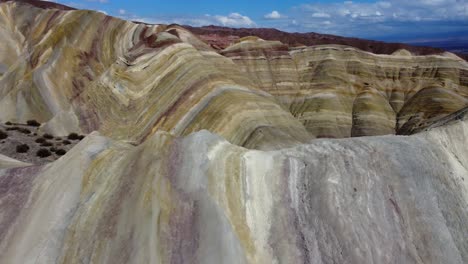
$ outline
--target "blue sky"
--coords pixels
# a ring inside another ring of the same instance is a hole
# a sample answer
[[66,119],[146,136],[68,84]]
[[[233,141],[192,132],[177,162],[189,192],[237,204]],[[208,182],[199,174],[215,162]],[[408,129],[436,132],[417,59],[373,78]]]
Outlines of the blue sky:
[[261,0],[145,0],[134,1],[113,0],[58,0],[57,2],[79,8],[96,10],[125,19],[143,21],[149,23],[169,23],[188,24],[196,26],[211,25],[210,24],[233,27],[272,27],[291,32],[314,32],[391,41],[408,41],[412,42],[432,40],[459,39],[468,40],[468,0],[387,0],[375,1],[369,0],[345,1],[271,0],[267,1]]

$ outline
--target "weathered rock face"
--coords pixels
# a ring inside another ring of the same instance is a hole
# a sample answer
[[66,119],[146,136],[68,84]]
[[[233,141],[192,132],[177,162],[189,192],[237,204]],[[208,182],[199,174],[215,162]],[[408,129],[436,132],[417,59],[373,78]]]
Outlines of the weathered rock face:
[[[0,263],[438,263],[468,263],[468,150],[468,121],[465,115],[467,101],[467,64],[451,55],[417,57],[400,50],[396,55],[379,56],[342,46],[291,48],[281,43],[248,38],[218,53],[185,29],[175,26],[150,26],[123,21],[90,11],[42,9],[9,1],[0,5],[0,39],[4,40],[0,53],[0,121],[36,119],[45,123],[40,129],[54,133],[86,132],[90,134],[58,160],[44,165],[31,165],[0,155]],[[419,132],[425,128],[431,130],[408,136],[393,135],[340,139],[312,139],[316,137],[338,137]]]
[[255,38],[244,38],[219,54],[185,29],[175,26],[150,26],[121,20],[90,11],[43,9],[13,2],[1,3],[0,36],[6,42],[0,54],[0,84],[3,88],[0,95],[0,119],[19,121],[34,119],[47,123],[43,128],[56,135],[71,132],[87,133],[96,130],[112,138],[140,142],[157,130],[168,131],[177,136],[205,129],[222,136],[232,143],[252,148],[271,149],[303,143],[314,137],[342,137],[396,133],[403,127],[408,131],[408,120],[416,124],[451,113],[467,105],[467,63],[453,55],[413,56],[402,51],[393,56],[377,55],[342,46],[322,46],[299,48],[291,48],[279,42],[265,41]]
[[466,263],[468,259],[468,242],[465,235],[468,222],[468,155],[465,147],[468,142],[468,120],[409,137],[399,136],[367,137],[341,140],[322,139],[294,148],[268,152],[244,149],[206,131],[198,132],[184,138],[175,138],[167,133],[157,132],[138,147],[111,141],[95,133],[90,135],[62,158],[47,166],[15,168],[0,171],[0,202],[2,213],[0,220],[0,263],[7,263],[193,263]]
[[318,137],[342,137],[372,135],[394,134],[405,128],[414,126],[416,119],[420,123],[452,113],[467,105],[468,87],[468,64],[455,56],[448,54],[425,56],[413,56],[408,52],[400,51],[392,55],[376,55],[345,46],[318,46],[289,49],[286,45],[279,42],[266,41],[254,38],[246,38],[220,52],[225,56],[231,58],[260,87],[276,97],[282,103],[288,106],[292,114],[301,121],[310,133]]
[[[112,138],[140,142],[157,130],[168,131],[175,135],[185,135],[201,129],[207,129],[224,137],[235,144],[256,148],[280,147],[307,141],[311,137],[301,123],[292,117],[291,113],[281,107],[271,95],[257,88],[240,72],[232,61],[214,52],[205,44],[182,28],[161,26],[148,26],[132,23],[89,11],[75,11],[45,10],[26,5],[9,2],[1,5],[0,38],[8,40],[0,53],[1,69],[0,119],[18,121],[33,119],[48,123],[47,129],[55,134],[67,132],[89,132],[96,130]],[[63,123],[69,124],[73,131],[64,131]]]

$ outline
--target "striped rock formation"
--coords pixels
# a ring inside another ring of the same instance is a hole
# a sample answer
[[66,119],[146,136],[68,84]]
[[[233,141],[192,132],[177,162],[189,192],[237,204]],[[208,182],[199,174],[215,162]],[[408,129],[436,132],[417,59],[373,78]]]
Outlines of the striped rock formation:
[[343,139],[320,139],[294,148],[272,151],[249,150],[232,144],[208,131],[200,131],[183,138],[175,138],[167,132],[156,132],[139,146],[113,141],[94,132],[63,157],[49,165],[21,167],[0,170],[0,263],[293,263],[468,263],[468,241],[465,236],[468,225],[468,152],[468,119],[412,136],[386,136]]
[[277,102],[274,97],[257,87],[239,71],[237,66],[229,59],[218,54],[187,31],[179,27],[153,26],[132,23],[91,11],[63,11],[55,9],[46,10],[23,4],[8,2],[0,5],[0,38],[6,40],[6,44],[0,52],[0,120],[24,121],[30,119],[48,123],[43,128],[54,134],[66,134],[70,132],[89,132],[98,130],[105,135],[117,139],[133,141],[139,143],[158,130],[170,132],[175,135],[186,135],[204,128],[218,134],[233,143],[253,148],[273,148],[305,142],[311,137],[302,124]]
[[280,42],[266,41],[252,37],[242,39],[237,43],[223,50],[221,54],[231,59],[262,89],[275,96],[282,104],[286,105],[294,116],[301,121],[310,133],[318,137],[343,137],[402,133],[407,130],[431,119],[436,119],[454,112],[467,105],[468,89],[468,63],[450,53],[427,56],[413,56],[403,49],[391,55],[377,55],[345,46],[332,45],[308,47],[290,48]]
[[[87,137],[56,161],[43,165],[31,164],[0,156],[0,263],[357,263],[468,263],[468,159],[467,79],[468,65],[453,55],[412,56],[403,50],[391,55],[376,55],[341,46],[328,46],[289,48],[284,44],[248,37],[218,53],[183,27],[132,23],[91,11],[46,9],[16,2],[0,3],[0,121],[36,119],[42,123],[41,130],[59,135],[71,132],[90,133]],[[390,135],[354,138],[344,138],[352,136],[419,132],[426,128],[431,129],[409,136]],[[341,137],[345,139],[313,139],[317,137]]]

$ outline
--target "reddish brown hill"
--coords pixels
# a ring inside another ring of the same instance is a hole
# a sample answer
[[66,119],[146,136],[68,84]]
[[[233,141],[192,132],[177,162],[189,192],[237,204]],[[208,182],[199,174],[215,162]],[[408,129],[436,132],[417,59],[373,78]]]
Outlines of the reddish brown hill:
[[[223,49],[237,39],[248,36],[257,36],[266,40],[278,40],[291,46],[297,46],[304,45],[308,46],[326,44],[338,44],[352,46],[360,49],[378,54],[390,54],[399,49],[405,49],[417,55],[439,54],[445,50],[438,48],[415,46],[399,43],[392,43],[354,38],[344,37],[332,35],[315,33],[290,33],[271,28],[232,28],[217,26],[194,27],[185,25],[184,27],[196,34],[202,39],[217,49]],[[41,8],[47,9],[76,10],[74,8],[54,2],[34,0],[0,0],[0,3],[13,1],[17,2],[26,3]],[[456,54],[467,61],[468,59],[468,54]]]
[[351,46],[367,51],[379,54],[390,54],[399,49],[405,49],[410,51],[414,54],[420,55],[437,54],[445,51],[438,48],[413,46],[400,43],[387,43],[379,41],[375,41],[356,38],[350,38],[324,34],[313,33],[290,33],[281,31],[276,29],[266,28],[239,28],[239,29],[215,26],[195,27],[183,26],[198,35],[203,39],[211,44],[217,46],[230,43],[230,39],[237,37],[241,38],[247,36],[257,36],[266,40],[278,40],[291,46],[305,45],[308,46],[326,44],[339,44]]
[[457,53],[458,56],[462,58],[466,61],[468,61],[468,54],[459,54]]
[[5,2],[17,2],[26,3],[40,8],[49,9],[72,10],[74,10],[76,9],[68,6],[53,2],[46,1],[32,0],[0,0],[0,3]]

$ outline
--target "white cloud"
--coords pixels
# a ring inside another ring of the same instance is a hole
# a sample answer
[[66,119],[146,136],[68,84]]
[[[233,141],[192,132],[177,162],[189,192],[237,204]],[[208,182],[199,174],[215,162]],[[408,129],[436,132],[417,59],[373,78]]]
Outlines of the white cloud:
[[265,15],[264,16],[265,19],[280,19],[284,17],[284,16],[279,13],[279,12],[275,10],[273,11],[272,12]]
[[168,16],[146,17],[141,17],[127,12],[124,14],[120,15],[121,18],[132,21],[136,21],[151,24],[177,24],[182,25],[201,26],[214,25],[232,27],[256,27],[256,23],[248,17],[237,13],[232,13],[226,16],[220,15],[214,15],[206,14],[202,16],[185,16],[181,17],[175,16]]
[[331,3],[325,4],[321,3],[311,4],[307,4],[300,6],[299,11],[302,9],[306,13],[311,13],[307,17],[318,18],[326,18],[338,16],[356,18],[366,18],[377,16],[382,16],[388,19],[392,19],[397,16],[399,20],[409,21],[416,20],[433,21],[447,19],[455,20],[456,19],[464,20],[468,19],[466,12],[468,8],[468,1],[464,0],[394,0],[392,1],[380,1],[365,3],[357,3],[350,1],[346,1],[342,3]]
[[[468,27],[468,0],[376,0],[371,2],[351,1],[334,2],[330,3],[318,2],[293,7],[288,15],[291,20],[283,24],[279,21],[270,25],[284,30],[308,32],[312,31],[324,33],[353,36],[363,36],[367,37],[388,35],[404,33],[408,35],[412,32],[419,33],[424,30],[429,33],[432,30],[443,33],[449,30],[455,31],[456,30],[466,31]],[[290,23],[293,19],[297,23]]]
[[381,1],[383,2],[377,2],[377,5],[381,7],[382,8],[389,8],[393,5],[389,2]]
[[329,14],[321,12],[316,12],[318,13],[314,13],[313,12],[312,17],[317,18],[329,18],[330,16]]
[[119,9],[119,11],[118,11],[120,15],[125,15],[127,13],[125,9]]
[[91,2],[106,3],[110,2],[107,0],[87,0],[85,1]]
[[237,27],[251,27],[255,26],[255,24],[249,17],[241,15],[242,14],[236,13],[232,13],[227,16],[215,15],[214,18],[218,23],[216,24],[220,24],[224,26]]
[[[446,33],[450,31],[468,31],[468,0],[375,0],[371,2],[347,1],[342,0],[338,3],[334,2],[329,3],[323,2],[315,2],[291,8],[288,12],[281,10],[275,10],[261,17],[259,26],[277,28],[282,30],[300,32],[315,32],[349,36],[355,36],[371,38],[400,34],[405,34],[409,36],[426,32],[439,32]],[[139,17],[126,11],[117,13],[122,18],[156,24],[175,24],[198,26],[215,25],[233,27],[256,27],[257,23],[249,17],[239,13],[192,16],[171,16]]]

